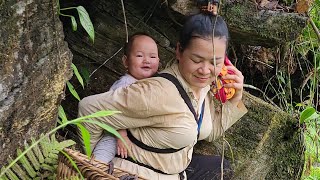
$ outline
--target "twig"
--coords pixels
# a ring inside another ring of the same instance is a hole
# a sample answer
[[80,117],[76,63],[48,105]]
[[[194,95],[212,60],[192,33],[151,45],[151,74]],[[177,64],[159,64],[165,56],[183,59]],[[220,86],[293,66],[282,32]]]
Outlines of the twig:
[[257,60],[255,60],[251,59],[251,61],[257,62],[262,64],[272,69],[274,68],[274,67],[264,62]]
[[257,90],[262,93],[264,98],[268,100],[273,106],[278,107],[272,100],[268,98],[264,92],[260,89],[252,85],[246,84],[243,85],[244,88],[248,88],[252,89]]
[[124,19],[125,24],[126,36],[126,41],[128,44],[128,33],[127,24],[125,10],[123,0],[121,0],[122,8]]
[[231,47],[235,60],[234,66],[236,67],[238,60],[234,47],[235,46],[231,46]]
[[320,41],[320,33],[319,29],[318,29],[310,16],[308,14],[309,19],[313,29],[315,32],[317,36],[319,43]]
[[223,134],[223,138],[222,149],[223,147],[222,151],[221,164],[220,163],[221,168],[220,166],[221,170],[221,175],[220,180],[224,180],[224,176],[223,178],[224,174],[224,155],[225,147],[224,149],[225,143],[225,138]]
[[97,70],[103,66],[111,59],[120,52],[123,48],[122,46],[121,48],[120,48],[110,57],[102,64],[89,75],[90,78]]

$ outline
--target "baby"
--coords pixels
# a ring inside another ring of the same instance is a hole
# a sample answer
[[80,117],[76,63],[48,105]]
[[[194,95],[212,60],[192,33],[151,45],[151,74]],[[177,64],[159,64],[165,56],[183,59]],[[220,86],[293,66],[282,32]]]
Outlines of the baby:
[[[111,86],[110,90],[114,90],[118,88],[126,87],[140,79],[148,78],[154,75],[158,70],[159,65],[159,61],[158,50],[156,42],[148,34],[144,33],[135,33],[129,37],[128,41],[125,45],[124,50],[124,56],[122,57],[122,61],[124,65],[128,72],[123,76]],[[116,138],[110,134],[106,134],[97,144],[93,152],[96,159],[103,161],[108,163],[115,157],[116,153],[123,158],[127,158],[127,151],[124,145],[121,140]],[[126,130],[118,130],[119,134],[129,143]]]

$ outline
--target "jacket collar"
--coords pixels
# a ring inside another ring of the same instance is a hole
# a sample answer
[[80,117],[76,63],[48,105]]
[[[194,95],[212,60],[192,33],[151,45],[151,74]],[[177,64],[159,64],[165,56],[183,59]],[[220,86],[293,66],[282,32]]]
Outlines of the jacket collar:
[[[184,79],[179,70],[178,66],[178,62],[176,62],[171,65],[171,66],[167,68],[163,71],[161,72],[166,73],[167,73],[171,74],[176,77],[181,84],[184,89],[187,93],[190,99],[193,100],[195,99],[195,97],[189,83]],[[197,107],[199,107],[199,104],[202,104],[207,94],[210,89],[210,86],[208,85],[202,89],[200,93],[200,97],[198,103],[197,102]]]

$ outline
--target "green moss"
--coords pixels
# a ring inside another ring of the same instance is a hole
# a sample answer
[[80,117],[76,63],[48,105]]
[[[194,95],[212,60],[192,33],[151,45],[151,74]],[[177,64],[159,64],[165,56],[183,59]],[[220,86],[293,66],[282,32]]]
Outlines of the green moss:
[[[252,96],[250,96],[245,98],[245,104],[249,110],[247,114],[230,128],[226,133],[226,139],[232,148],[232,152],[225,142],[225,155],[227,159],[232,160],[232,153],[234,157],[233,169],[235,170],[235,179],[268,179],[272,180],[277,179],[296,179],[296,177],[300,177],[300,173],[299,169],[303,167],[302,144],[299,137],[300,133],[298,128],[296,128],[298,121],[289,115],[274,107]],[[223,141],[221,139],[212,144],[208,143],[202,143],[195,148],[202,148],[201,150],[196,150],[196,152],[201,152],[204,154],[217,154],[221,155]]]
[[258,11],[256,5],[251,2],[246,2],[241,4],[235,3],[224,5],[222,13],[226,20],[231,32],[232,39],[237,39],[241,44],[244,42],[251,44],[270,46],[274,46],[277,44],[293,40],[301,33],[302,29],[306,26],[307,18],[293,13],[284,13],[273,11],[263,11],[265,10]]

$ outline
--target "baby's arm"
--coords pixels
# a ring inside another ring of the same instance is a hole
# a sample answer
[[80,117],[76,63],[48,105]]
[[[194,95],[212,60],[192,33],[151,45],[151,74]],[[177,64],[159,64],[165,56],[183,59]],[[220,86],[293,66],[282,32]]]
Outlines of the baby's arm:
[[[128,157],[127,150],[127,149],[124,144],[121,140],[121,139],[118,138],[117,141],[117,151],[119,156],[120,154],[121,158],[126,158]],[[131,145],[131,141],[128,139],[127,135],[127,131],[124,129],[120,129],[122,130],[118,130],[118,132],[125,141],[125,143],[129,146]]]

